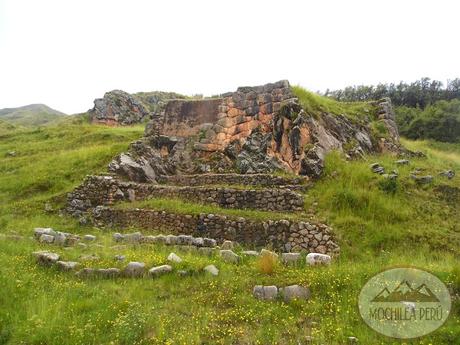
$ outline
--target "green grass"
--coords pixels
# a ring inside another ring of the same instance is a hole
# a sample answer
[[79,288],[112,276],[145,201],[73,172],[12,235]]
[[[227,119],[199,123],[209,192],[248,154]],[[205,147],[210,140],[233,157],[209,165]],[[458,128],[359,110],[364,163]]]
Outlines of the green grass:
[[[342,245],[342,255],[329,267],[277,267],[272,275],[261,274],[254,259],[246,259],[239,265],[224,264],[218,257],[206,257],[163,246],[130,246],[121,250],[109,249],[113,244],[110,233],[90,226],[80,226],[75,220],[59,214],[58,209],[63,206],[66,194],[82,181],[86,174],[101,172],[116,153],[124,151],[130,142],[142,135],[143,127],[125,127],[111,128],[87,125],[84,120],[36,130],[20,129],[6,129],[0,136],[0,233],[9,233],[14,231],[25,236],[23,241],[0,240],[0,344],[293,344],[304,343],[305,336],[312,334],[320,344],[346,344],[347,336],[357,336],[360,344],[455,344],[460,337],[460,307],[457,299],[451,316],[445,325],[427,337],[404,342],[383,337],[369,329],[360,318],[356,304],[357,295],[368,278],[387,267],[399,265],[414,265],[433,272],[459,295],[460,283],[458,233],[459,215],[458,204],[443,198],[435,191],[440,184],[459,189],[459,176],[450,181],[437,177],[433,186],[418,187],[408,177],[409,171],[416,166],[425,167],[432,175],[448,167],[460,171],[460,147],[429,142],[404,142],[408,146],[428,152],[428,159],[412,159],[411,166],[398,168],[401,176],[394,194],[381,190],[381,177],[370,173],[369,164],[379,160],[388,170],[393,168],[395,158],[388,156],[367,157],[367,161],[347,162],[334,153],[326,160],[326,175],[308,191],[306,209],[318,201],[317,215],[333,225]],[[173,274],[154,279],[77,280],[72,274],[37,266],[30,255],[32,251],[51,248],[28,239],[34,227],[50,226],[56,229],[80,234],[93,233],[105,248],[73,249],[69,251],[51,246],[67,260],[77,259],[81,255],[96,254],[101,258],[90,264],[97,267],[122,266],[111,259],[116,254],[125,254],[128,261],[145,261],[148,267],[165,263],[166,256],[173,250],[185,260],[175,268],[184,268],[199,272],[203,266],[212,263],[220,269],[220,275],[215,278],[198,273],[187,278]],[[312,288],[311,300],[286,304],[280,301],[266,302],[255,300],[251,292],[255,284],[274,285],[304,284]],[[202,212],[207,206],[162,199],[149,201],[156,207],[170,208],[180,212]],[[236,213],[241,216],[267,216],[258,212],[245,211]],[[43,208],[48,201],[56,211],[46,213]],[[17,151],[17,157],[6,156],[8,151]]]
[[373,120],[376,111],[375,106],[368,102],[339,102],[327,97],[322,96],[307,90],[299,86],[293,86],[292,89],[295,96],[299,98],[302,108],[309,114],[313,116],[319,116],[324,112],[338,115],[342,114],[353,119],[359,119],[368,116]]
[[160,211],[164,211],[175,212],[183,214],[198,215],[201,213],[225,215],[236,217],[242,217],[255,220],[262,221],[270,219],[293,219],[291,220],[305,219],[305,215],[293,213],[286,213],[244,209],[230,209],[212,205],[200,203],[190,202],[175,198],[153,198],[141,201],[119,203],[115,205],[116,208],[125,209],[139,208],[152,209]]

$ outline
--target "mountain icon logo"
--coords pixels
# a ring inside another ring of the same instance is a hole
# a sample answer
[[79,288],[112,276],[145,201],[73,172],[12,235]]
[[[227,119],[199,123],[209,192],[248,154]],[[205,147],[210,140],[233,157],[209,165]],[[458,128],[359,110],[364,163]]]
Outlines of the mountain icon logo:
[[428,287],[425,283],[422,284],[416,288],[412,288],[411,284],[407,280],[403,280],[394,290],[390,292],[388,288],[386,287],[379,292],[370,302],[434,302],[440,302],[436,296]]

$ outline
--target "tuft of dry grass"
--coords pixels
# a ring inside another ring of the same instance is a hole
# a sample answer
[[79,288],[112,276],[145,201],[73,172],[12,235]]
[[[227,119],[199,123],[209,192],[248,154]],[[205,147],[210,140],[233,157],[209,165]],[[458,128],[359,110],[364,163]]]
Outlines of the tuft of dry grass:
[[276,269],[278,265],[278,262],[275,256],[273,255],[268,254],[264,254],[259,257],[257,263],[257,267],[260,272],[264,274],[273,274]]

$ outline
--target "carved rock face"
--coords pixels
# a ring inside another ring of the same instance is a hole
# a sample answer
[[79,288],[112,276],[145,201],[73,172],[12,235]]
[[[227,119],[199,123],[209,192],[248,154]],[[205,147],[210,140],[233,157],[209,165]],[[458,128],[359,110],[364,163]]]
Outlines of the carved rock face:
[[298,174],[318,177],[323,172],[325,155],[332,150],[343,150],[350,158],[362,156],[365,152],[375,152],[387,149],[392,150],[399,148],[399,137],[390,100],[384,99],[375,104],[378,110],[376,118],[372,120],[382,122],[388,133],[387,138],[377,140],[372,130],[369,119],[365,117],[357,121],[343,115],[325,113],[315,116],[304,112],[287,81],[281,81],[276,83],[253,87],[240,87],[236,92],[224,94],[217,98],[198,100],[174,100],[169,102],[161,113],[155,115],[146,128],[146,137],[131,146],[128,160],[130,164],[120,164],[127,161],[126,156],[121,156],[111,163],[111,170],[137,181],[153,181],[157,175],[170,175],[188,173],[218,172],[263,173],[284,170]]

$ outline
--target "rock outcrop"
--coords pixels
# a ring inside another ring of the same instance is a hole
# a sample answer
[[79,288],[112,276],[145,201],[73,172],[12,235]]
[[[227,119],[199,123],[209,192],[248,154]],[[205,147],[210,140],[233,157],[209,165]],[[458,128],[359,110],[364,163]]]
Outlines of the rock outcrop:
[[96,123],[110,125],[130,125],[138,123],[147,122],[150,118],[154,117],[156,113],[163,111],[169,100],[176,99],[182,99],[186,97],[172,92],[163,92],[159,91],[130,94],[121,90],[115,90],[105,93],[103,98],[94,100],[94,108],[88,111],[92,123]]

